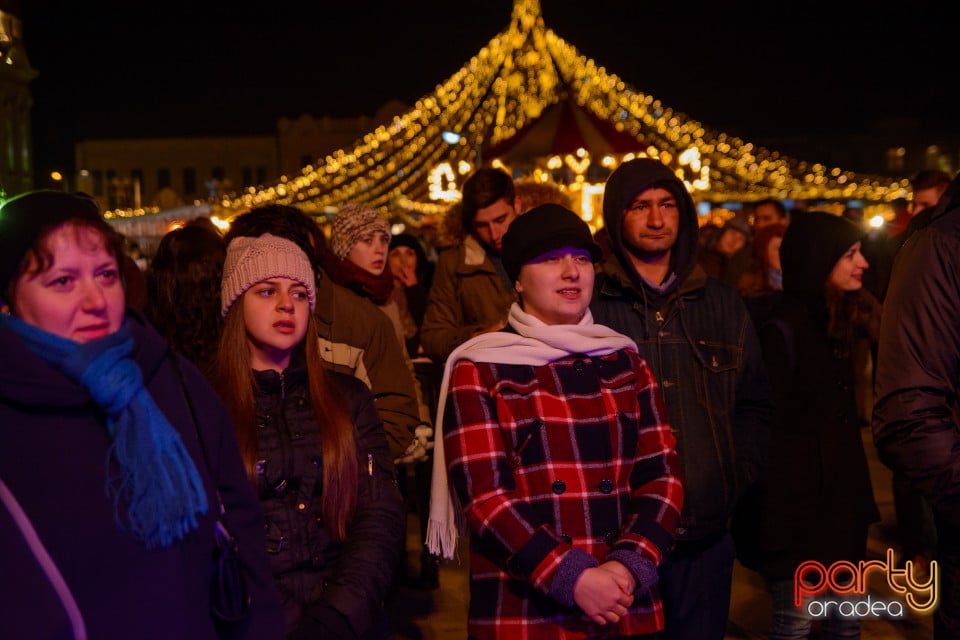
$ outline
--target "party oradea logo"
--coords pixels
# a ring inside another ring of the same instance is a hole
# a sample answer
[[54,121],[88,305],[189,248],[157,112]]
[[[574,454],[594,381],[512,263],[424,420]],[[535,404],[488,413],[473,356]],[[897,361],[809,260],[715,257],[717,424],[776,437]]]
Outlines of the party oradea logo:
[[[887,549],[886,562],[879,560],[863,560],[858,563],[839,561],[827,566],[817,561],[807,561],[799,565],[794,575],[794,606],[805,609],[812,618],[839,617],[860,619],[869,618],[903,619],[908,610],[920,614],[931,614],[939,603],[939,568],[936,561],[930,561],[928,575],[921,575],[920,568],[910,561],[906,561],[903,568],[897,568],[894,563],[894,550]],[[895,597],[882,599],[871,596],[868,592],[868,578],[877,574],[882,576]]]

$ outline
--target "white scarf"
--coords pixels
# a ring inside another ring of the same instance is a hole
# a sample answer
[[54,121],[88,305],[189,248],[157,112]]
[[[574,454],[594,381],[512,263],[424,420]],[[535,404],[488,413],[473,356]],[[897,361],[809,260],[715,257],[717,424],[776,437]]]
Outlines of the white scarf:
[[458,538],[466,533],[463,515],[454,492],[449,485],[443,446],[443,417],[451,372],[457,360],[517,365],[541,366],[571,355],[600,356],[624,349],[637,351],[636,342],[604,325],[595,324],[589,308],[578,324],[564,324],[548,325],[522,310],[516,302],[509,310],[508,322],[520,335],[501,331],[482,334],[466,342],[452,352],[446,361],[439,394],[433,454],[433,469],[429,518],[426,544],[431,552],[447,559],[454,559]]

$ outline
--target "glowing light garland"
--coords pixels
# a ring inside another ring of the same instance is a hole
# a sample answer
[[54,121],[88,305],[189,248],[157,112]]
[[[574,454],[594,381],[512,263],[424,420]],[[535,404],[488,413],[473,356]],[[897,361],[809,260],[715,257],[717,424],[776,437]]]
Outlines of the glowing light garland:
[[[295,204],[309,213],[328,211],[349,200],[365,202],[388,214],[401,210],[431,216],[444,210],[448,201],[458,199],[456,174],[465,175],[463,168],[476,166],[482,151],[512,137],[567,93],[575,103],[647,145],[644,155],[659,159],[673,169],[698,199],[720,202],[757,200],[763,197],[887,202],[909,195],[909,181],[867,175],[797,160],[709,128],[636,89],[583,55],[544,25],[539,0],[515,0],[510,25],[492,39],[458,71],[414,104],[414,108],[362,137],[354,148],[337,150],[305,167],[299,176],[281,178],[277,183],[260,188],[250,187],[223,197],[213,208],[226,219],[252,207],[268,203]],[[582,154],[544,160],[544,169],[568,165],[576,177],[566,188],[580,193],[581,215],[591,215],[598,185],[585,182],[585,176],[593,161],[585,149]],[[608,171],[635,154],[604,156],[597,164]],[[453,144],[444,140],[444,133],[457,132],[461,138]],[[137,214],[110,212],[120,218]]]

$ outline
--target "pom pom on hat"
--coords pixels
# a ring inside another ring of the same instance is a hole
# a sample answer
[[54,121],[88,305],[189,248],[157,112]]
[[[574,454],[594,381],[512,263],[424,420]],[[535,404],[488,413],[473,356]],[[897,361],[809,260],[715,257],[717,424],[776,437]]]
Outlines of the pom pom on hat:
[[267,233],[257,237],[235,237],[228,246],[224,266],[221,290],[221,312],[224,317],[237,299],[251,287],[257,283],[271,278],[282,277],[298,281],[306,287],[310,310],[315,308],[316,295],[315,276],[310,260],[295,242]]
[[377,231],[381,231],[386,234],[389,242],[391,235],[388,222],[377,210],[367,205],[347,201],[339,210],[331,226],[330,248],[338,258],[345,259],[354,245],[367,235]]

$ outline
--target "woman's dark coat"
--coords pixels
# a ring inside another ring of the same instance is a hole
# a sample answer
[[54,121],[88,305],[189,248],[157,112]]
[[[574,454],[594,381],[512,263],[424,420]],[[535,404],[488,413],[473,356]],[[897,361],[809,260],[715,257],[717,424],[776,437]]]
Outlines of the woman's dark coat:
[[292,637],[361,638],[382,637],[387,624],[382,605],[404,546],[405,510],[395,479],[391,454],[371,393],[363,383],[350,376],[328,371],[355,424],[359,460],[358,501],[353,520],[348,523],[347,538],[342,544],[334,542],[319,516],[319,500],[322,488],[322,467],[318,427],[309,394],[303,351],[297,350],[283,375],[273,371],[255,371],[258,450],[258,491],[265,516],[271,565],[283,602]]
[[812,559],[828,565],[841,559],[856,562],[865,557],[868,524],[878,520],[855,401],[853,359],[838,354],[827,337],[827,313],[822,289],[839,257],[859,239],[852,225],[839,217],[823,213],[807,213],[792,222],[781,248],[785,289],[783,299],[759,333],[777,410],[770,432],[770,453],[761,531],[762,547],[761,573],[773,579],[791,578],[798,563]]
[[[146,387],[178,433],[204,481],[209,507],[196,530],[168,548],[148,549],[120,526],[107,485],[107,450],[111,443],[103,414],[86,389],[55,370],[27,348],[14,332],[0,329],[0,473],[77,602],[89,639],[146,640],[237,638],[284,638],[283,618],[264,548],[263,515],[246,475],[227,411],[200,372],[182,357],[173,355],[167,344],[138,313],[127,310],[134,342],[133,358],[140,367]],[[65,613],[38,572],[39,565],[8,517],[0,518],[0,540],[14,540],[16,544],[0,547],[0,567],[5,578],[0,583],[0,636],[7,638],[40,638],[43,629],[64,620]],[[244,624],[217,627],[210,615],[209,594],[213,567],[215,496],[217,486],[226,506],[228,524],[239,543],[240,554],[247,569],[253,604],[250,616]],[[210,470],[205,464],[193,422],[173,362],[177,356],[210,458]]]

